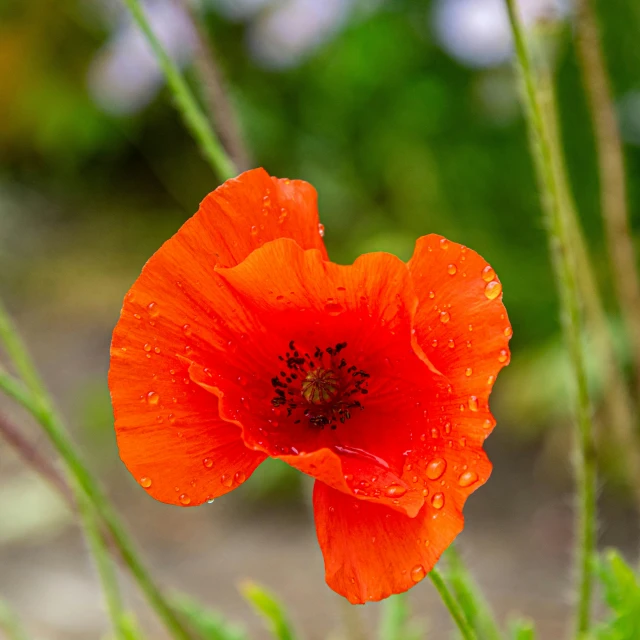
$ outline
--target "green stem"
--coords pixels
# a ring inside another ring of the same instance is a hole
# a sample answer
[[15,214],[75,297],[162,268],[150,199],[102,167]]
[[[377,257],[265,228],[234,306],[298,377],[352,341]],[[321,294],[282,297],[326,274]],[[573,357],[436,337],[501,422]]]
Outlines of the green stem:
[[475,630],[480,638],[487,640],[500,640],[501,634],[494,616],[489,606],[466,567],[455,545],[451,545],[446,553],[448,571],[447,576],[456,597],[462,604],[465,613],[469,622]]
[[578,532],[576,553],[577,583],[576,635],[580,636],[589,629],[592,586],[591,561],[595,548],[596,536],[596,466],[592,419],[585,363],[581,340],[582,330],[579,294],[576,273],[576,260],[571,243],[571,230],[568,221],[563,213],[561,189],[548,126],[544,116],[536,84],[536,77],[524,32],[518,13],[515,0],[506,0],[517,55],[524,83],[523,97],[526,109],[530,140],[543,192],[543,205],[547,215],[548,236],[562,311],[563,328],[570,358],[576,390],[576,414],[577,419],[575,463],[578,500],[577,517]]
[[463,611],[458,602],[450,591],[438,570],[434,567],[429,574],[430,579],[438,592],[444,604],[448,610],[460,632],[464,640],[477,640],[477,636],[471,627]]
[[237,173],[237,169],[216,137],[210,124],[177,66],[165,50],[149,24],[140,0],[124,0],[135,21],[147,40],[165,76],[168,85],[174,96],[176,104],[186,126],[200,145],[205,157],[218,177],[223,181],[234,177]]
[[118,583],[117,574],[108,550],[105,545],[105,540],[100,529],[99,523],[91,505],[81,488],[76,485],[75,494],[85,536],[96,566],[101,583],[107,609],[114,631],[117,640],[128,640],[122,629],[122,621],[124,617],[124,611]]
[[614,284],[629,340],[630,350],[633,362],[638,395],[640,395],[640,309],[640,279],[638,275],[638,266],[629,221],[624,156],[618,123],[604,57],[595,9],[591,0],[576,0],[576,49],[593,122],[600,178],[600,199],[608,250],[614,273]]
[[95,512],[99,514],[111,535],[124,560],[150,603],[176,640],[189,640],[191,637],[152,579],[147,569],[138,556],[134,544],[108,499],[80,457],[61,420],[53,408],[24,346],[1,303],[0,305],[0,336],[17,369],[31,387],[31,392],[7,373],[0,371],[0,388],[30,412],[42,427],[65,463],[70,474],[79,486],[83,489]]
[[5,601],[0,600],[0,631],[2,631],[6,634],[7,640],[28,640],[28,637],[20,622],[15,614]]

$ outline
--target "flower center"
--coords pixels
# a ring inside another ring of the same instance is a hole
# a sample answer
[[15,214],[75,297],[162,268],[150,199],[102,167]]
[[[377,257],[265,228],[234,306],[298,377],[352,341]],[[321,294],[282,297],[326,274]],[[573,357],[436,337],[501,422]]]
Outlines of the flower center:
[[359,397],[368,393],[367,384],[370,375],[354,366],[350,366],[342,355],[342,351],[347,347],[347,342],[323,349],[316,347],[312,357],[308,352],[302,353],[296,347],[292,340],[285,355],[278,356],[283,368],[271,381],[275,394],[271,402],[274,407],[286,407],[287,416],[293,416],[295,425],[307,420],[309,426],[322,429],[326,426],[336,430],[338,422],[343,423],[352,417],[351,410],[355,408],[364,409]]

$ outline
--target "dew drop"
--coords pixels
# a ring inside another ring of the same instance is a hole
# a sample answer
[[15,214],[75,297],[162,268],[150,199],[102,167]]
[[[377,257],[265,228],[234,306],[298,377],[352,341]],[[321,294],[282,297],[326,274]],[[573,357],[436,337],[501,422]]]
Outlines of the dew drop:
[[149,488],[152,484],[152,480],[148,477],[142,477],[140,480],[140,484],[144,489]]
[[422,491],[422,493],[423,497],[427,497],[429,493],[429,489],[428,488],[424,488]]
[[191,502],[191,501],[190,497],[186,494],[181,494],[179,498],[180,503],[186,506],[187,504],[188,506]]
[[168,415],[168,420],[170,424],[175,424],[175,415],[171,413],[171,414]]
[[447,239],[445,238],[441,238],[440,241],[440,245],[441,249],[446,250],[448,249],[449,245],[449,243]]
[[512,336],[513,332],[511,327],[509,326],[504,329],[504,336],[508,338]]
[[498,360],[501,364],[502,363],[506,362],[508,358],[508,354],[507,350],[503,349],[504,350],[501,350],[498,356]]
[[150,352],[152,348],[151,344],[147,343],[146,343],[143,348],[145,352]]
[[487,265],[482,271],[482,277],[485,282],[490,282],[494,279],[496,275],[494,270],[491,266]]
[[188,324],[184,324],[182,328],[185,335],[188,336],[192,335],[192,330],[190,325]]
[[385,494],[389,497],[399,497],[405,494],[407,490],[406,488],[399,485],[389,485],[385,490]]
[[476,472],[472,471],[466,471],[459,476],[458,482],[461,487],[466,487],[470,486],[478,481],[478,476]]
[[320,223],[319,225],[318,223],[318,230],[320,237],[324,237],[325,233],[325,229],[324,225]]
[[212,459],[208,458],[205,458],[203,461],[204,466],[207,468],[212,468],[213,464],[214,464]]
[[485,295],[490,301],[498,297],[502,291],[502,286],[500,282],[494,280],[488,283],[485,288]]
[[251,226],[250,232],[252,236],[256,236],[258,232],[258,229],[256,225],[252,225],[254,226]]
[[455,264],[449,264],[447,268],[447,270],[448,274],[452,276],[456,274],[457,272],[457,268]]
[[446,461],[442,458],[435,458],[430,461],[426,468],[426,473],[427,477],[431,480],[436,480],[440,478],[444,474],[447,465]]
[[434,428],[431,429],[431,437],[435,439],[439,438],[440,436],[438,429],[434,427]]
[[156,406],[159,402],[159,397],[157,393],[152,391],[150,391],[147,395],[147,402],[151,405]]
[[246,476],[244,472],[241,471],[237,471],[234,477],[237,484],[241,484],[245,482],[246,478]]
[[147,307],[148,312],[151,317],[156,317],[160,314],[158,306],[155,302],[151,302]]
[[495,376],[494,375],[490,375],[487,379],[487,385],[489,385],[489,386],[493,384],[495,380]]
[[448,347],[451,349],[455,348],[455,343],[453,339],[450,339],[448,342]]
[[437,339],[433,339],[431,343],[431,346],[435,348],[436,346],[437,348],[438,343]]
[[161,352],[160,348],[156,346],[155,348],[154,346],[154,351],[157,355],[158,354]]
[[442,323],[446,323],[449,322],[450,318],[450,314],[448,312],[444,311],[440,313],[440,320]]
[[424,579],[426,573],[424,567],[421,565],[417,565],[411,570],[410,574],[413,581],[417,583]]
[[343,312],[343,306],[338,303],[333,302],[329,302],[325,304],[325,310],[328,314],[332,316],[336,316]]
[[470,368],[466,368],[465,372],[465,376],[468,377],[470,377],[472,374],[472,368],[468,367]]
[[444,505],[444,495],[441,493],[437,493],[432,497],[431,502],[432,506],[436,509],[441,509]]
[[233,483],[233,477],[230,475],[223,474],[221,477],[221,483],[226,487],[231,487]]
[[451,433],[451,424],[450,422],[446,422],[444,426],[445,434],[447,434],[447,435]]
[[473,395],[469,397],[468,402],[469,409],[474,412],[477,412],[479,409],[479,401],[477,397],[478,396],[473,396]]

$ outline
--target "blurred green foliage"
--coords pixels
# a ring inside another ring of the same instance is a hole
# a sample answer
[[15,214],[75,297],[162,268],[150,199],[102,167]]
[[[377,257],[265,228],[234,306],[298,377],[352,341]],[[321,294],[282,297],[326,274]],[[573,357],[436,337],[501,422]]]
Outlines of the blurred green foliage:
[[[349,20],[331,39],[290,69],[270,71],[255,64],[245,44],[252,25],[229,21],[206,4],[205,28],[211,36],[254,161],[276,175],[307,179],[317,188],[328,248],[334,261],[348,262],[364,251],[385,250],[409,259],[416,236],[434,231],[479,250],[500,275],[514,332],[512,367],[501,377],[504,401],[496,404],[513,424],[538,428],[566,417],[564,361],[557,346],[558,326],[556,296],[550,271],[535,181],[517,101],[517,87],[509,64],[491,69],[470,69],[453,60],[435,41],[431,16],[432,3],[419,0],[386,0],[365,11],[358,2]],[[73,330],[110,331],[122,296],[149,255],[195,211],[200,200],[217,184],[171,106],[166,87],[147,107],[134,114],[118,117],[101,111],[88,92],[88,77],[95,57],[109,39],[112,29],[99,1],[5,0],[0,9],[0,272],[12,274],[5,285],[22,306],[73,319]],[[558,35],[556,66],[562,125],[572,184],[609,312],[616,317],[602,235],[594,143],[568,25]],[[635,2],[608,3],[601,0],[598,5],[616,98],[640,89],[640,10]],[[640,147],[626,146],[634,233],[640,225]],[[106,402],[89,394],[84,409],[92,424],[110,420]]]

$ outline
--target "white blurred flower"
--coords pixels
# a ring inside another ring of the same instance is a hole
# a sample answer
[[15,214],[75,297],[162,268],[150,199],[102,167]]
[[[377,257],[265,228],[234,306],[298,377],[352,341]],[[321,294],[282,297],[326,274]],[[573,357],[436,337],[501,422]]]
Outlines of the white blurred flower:
[[[509,60],[513,50],[511,32],[505,0],[437,0],[434,5],[434,23],[436,36],[442,47],[453,57],[462,63],[472,67],[480,68],[497,66]],[[518,0],[519,10],[524,24],[528,27],[534,26],[538,21],[546,19],[561,20],[569,16],[570,8],[569,0]]]
[[[126,13],[109,41],[98,54],[90,66],[88,80],[90,93],[99,105],[108,112],[118,114],[132,113],[146,106],[153,98],[164,82],[163,74],[145,38]],[[189,18],[176,3],[164,0],[145,3],[148,19],[151,27],[169,55],[180,65],[186,64],[193,56],[195,45],[195,35]]]
[[285,0],[268,11],[262,13],[250,27],[248,35],[248,43],[250,51],[258,63],[271,68],[283,68],[292,66],[298,62],[300,58],[330,38],[344,23],[354,0]]

